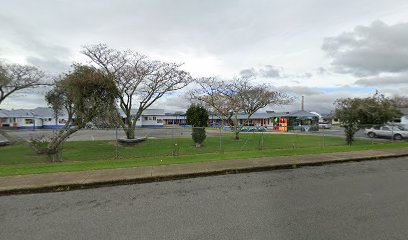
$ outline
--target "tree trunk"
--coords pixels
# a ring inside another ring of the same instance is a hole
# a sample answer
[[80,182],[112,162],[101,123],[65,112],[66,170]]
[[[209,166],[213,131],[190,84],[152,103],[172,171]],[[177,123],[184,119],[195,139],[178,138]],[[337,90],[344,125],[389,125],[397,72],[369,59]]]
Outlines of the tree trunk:
[[124,130],[126,134],[127,139],[135,139],[135,127],[129,126],[128,127],[124,129]]
[[345,126],[344,126],[346,139],[346,143],[351,146],[354,140],[354,135],[356,131],[353,126],[347,125]]
[[240,128],[238,125],[238,113],[236,113],[234,117],[234,140],[239,140],[239,136]]
[[52,162],[62,161],[62,148],[63,144],[68,137],[72,134],[79,130],[81,128],[71,128],[67,129],[64,129],[59,132],[51,141],[48,145],[47,148],[46,152],[49,158]]
[[240,139],[239,136],[239,132],[237,128],[235,130],[234,136],[234,140],[239,140]]

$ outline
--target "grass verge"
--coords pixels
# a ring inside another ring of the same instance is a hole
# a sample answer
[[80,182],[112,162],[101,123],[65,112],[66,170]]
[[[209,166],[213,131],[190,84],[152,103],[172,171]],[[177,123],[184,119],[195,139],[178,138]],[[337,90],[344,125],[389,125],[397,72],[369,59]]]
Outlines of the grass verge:
[[[404,142],[391,144],[387,143],[375,143],[364,140],[357,140],[353,146],[344,146],[344,139],[336,137],[327,137],[323,139],[319,136],[310,136],[302,135],[298,136],[282,134],[259,135],[251,134],[242,134],[241,141],[233,141],[231,135],[226,135],[220,145],[219,138],[213,137],[206,140],[204,148],[195,148],[191,140],[187,138],[173,139],[153,139],[134,147],[117,147],[114,141],[95,141],[67,142],[65,145],[62,163],[49,163],[45,156],[35,154],[27,145],[13,145],[0,148],[0,176],[35,174],[58,172],[65,172],[106,169],[177,164],[200,162],[267,157],[312,154],[336,152],[342,152],[363,150],[408,147],[408,143]],[[119,158],[115,159],[117,153]]]

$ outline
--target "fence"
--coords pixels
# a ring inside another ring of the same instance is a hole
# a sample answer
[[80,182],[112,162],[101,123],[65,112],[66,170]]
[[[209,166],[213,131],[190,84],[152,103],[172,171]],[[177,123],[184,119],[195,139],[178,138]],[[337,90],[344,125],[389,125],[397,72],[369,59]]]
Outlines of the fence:
[[[125,130],[121,128],[101,129],[83,129],[75,133],[68,139],[64,149],[67,153],[63,157],[73,160],[82,159],[86,156],[87,160],[120,159],[143,159],[151,157],[177,157],[201,154],[205,157],[211,158],[212,154],[235,153],[238,159],[241,153],[253,154],[258,156],[260,151],[271,153],[289,154],[294,151],[300,152],[304,151],[317,152],[322,149],[340,147],[347,147],[344,135],[344,129],[339,126],[334,126],[329,129],[320,129],[316,131],[292,130],[285,132],[274,131],[260,127],[245,127],[239,134],[239,139],[235,139],[234,129],[209,128],[205,129],[206,138],[199,148],[192,138],[192,132],[200,132],[201,128],[184,128],[180,127],[164,128],[135,128],[136,143],[127,143]],[[404,141],[408,138],[408,131],[402,126],[387,126],[365,125],[355,133],[355,140],[352,146],[363,146],[375,144],[386,144]],[[28,140],[43,136],[50,138],[57,130],[34,129],[30,130],[10,130],[6,133],[16,138]]]

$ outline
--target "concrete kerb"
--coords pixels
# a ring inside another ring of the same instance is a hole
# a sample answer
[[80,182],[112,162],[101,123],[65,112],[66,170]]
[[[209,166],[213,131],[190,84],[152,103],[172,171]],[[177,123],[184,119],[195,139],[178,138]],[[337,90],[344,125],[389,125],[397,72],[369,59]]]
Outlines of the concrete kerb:
[[[325,154],[326,158],[317,160],[309,160],[319,156],[320,154],[297,156],[288,156],[268,158],[262,158],[242,160],[230,160],[214,162],[198,163],[204,165],[209,165],[204,168],[192,168],[190,171],[178,172],[174,170],[187,165],[183,164],[166,165],[155,167],[151,167],[152,171],[148,174],[136,176],[126,176],[109,179],[98,178],[98,175],[103,176],[103,170],[88,171],[92,173],[82,180],[77,180],[64,184],[53,184],[24,187],[4,188],[0,188],[0,196],[4,195],[68,191],[75,190],[110,186],[135,184],[166,181],[191,178],[230,174],[267,171],[271,170],[286,169],[290,169],[307,166],[320,166],[330,164],[335,164],[349,162],[356,162],[408,156],[408,151],[397,153],[387,153],[387,151],[371,151],[371,153],[365,156],[354,156],[342,157],[336,156],[336,153],[332,154]],[[232,164],[231,161],[242,163],[241,166]],[[121,169],[112,169],[106,171],[116,171]],[[354,152],[348,152],[342,154],[347,155]],[[289,158],[295,158],[295,160],[288,161]],[[133,171],[139,168],[127,169]],[[170,168],[173,168],[172,171],[166,171]],[[276,162],[271,161],[271,159],[276,159]],[[337,153],[339,156],[343,153]]]

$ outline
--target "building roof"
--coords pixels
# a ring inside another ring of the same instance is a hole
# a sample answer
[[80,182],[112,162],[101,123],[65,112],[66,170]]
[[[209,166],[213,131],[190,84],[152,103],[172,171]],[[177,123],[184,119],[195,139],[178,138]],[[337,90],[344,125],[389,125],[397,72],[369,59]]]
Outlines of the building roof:
[[[318,116],[309,112],[300,110],[296,111],[290,112],[271,112],[271,111],[264,113],[255,113],[252,115],[251,115],[250,119],[264,119],[278,117],[291,117],[306,118],[310,118],[314,117],[318,118]],[[248,114],[238,114],[238,119],[247,119]],[[216,119],[217,116],[215,114],[210,116],[211,119],[213,115],[215,117],[212,119]]]
[[[40,118],[53,118],[54,116],[53,110],[51,108],[43,107],[38,107],[34,109],[21,109],[3,110],[5,109],[0,110],[0,117],[28,117],[33,118],[31,117]],[[59,116],[62,117],[66,117],[67,115],[64,110],[64,112]]]
[[[54,114],[52,109],[47,107],[38,107],[34,109],[16,109],[10,110],[0,109],[0,117],[4,118],[9,117],[28,117],[33,118],[31,117],[40,118],[53,118]],[[142,116],[164,116],[165,114],[164,109],[146,109],[142,114]],[[134,115],[136,114],[138,110],[136,109],[132,109],[130,114]],[[124,113],[120,108],[119,111],[122,117],[126,117]],[[59,116],[62,117],[66,117],[67,115],[65,111]]]
[[[8,110],[0,109],[0,117],[24,117],[49,118],[53,118],[54,114],[51,108],[41,107],[33,109],[22,109]],[[265,119],[275,117],[291,117],[306,118],[319,117],[312,113],[306,111],[298,110],[300,111],[286,112],[276,112],[270,111],[262,113],[254,113],[249,119]],[[142,114],[142,116],[166,116],[171,118],[171,116],[185,116],[185,114],[171,114],[165,113],[164,109],[146,109]],[[238,119],[246,119],[248,115],[243,113],[238,114]],[[138,109],[132,109],[130,114],[134,115],[137,113]],[[210,114],[210,119],[217,119],[218,117],[214,114]],[[125,117],[124,112],[119,108],[120,116]],[[408,108],[405,108],[405,112],[401,110],[404,114],[408,114]],[[67,113],[63,113],[61,117],[66,117]]]
[[315,114],[308,112],[306,111],[301,110],[297,111],[291,112],[285,116],[292,117],[317,117],[317,118],[319,117]]
[[[143,111],[142,116],[164,116],[165,114],[165,113],[164,109],[147,109]],[[138,109],[131,109],[131,115],[136,115],[138,111]],[[120,110],[119,108],[119,112],[122,117],[126,117],[126,116],[121,108]]]

